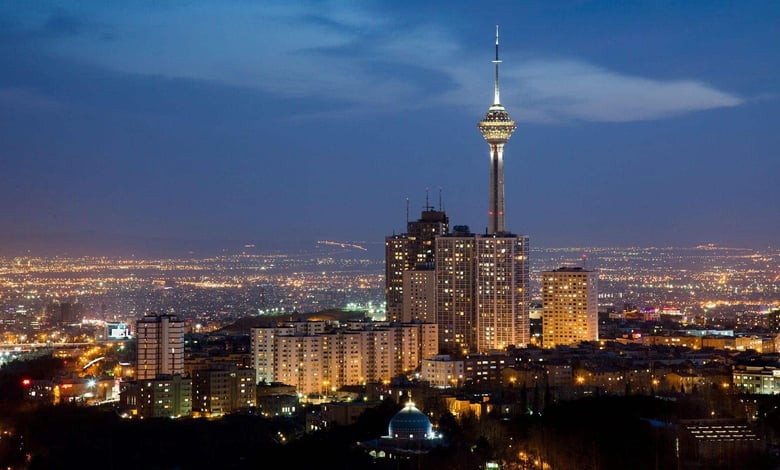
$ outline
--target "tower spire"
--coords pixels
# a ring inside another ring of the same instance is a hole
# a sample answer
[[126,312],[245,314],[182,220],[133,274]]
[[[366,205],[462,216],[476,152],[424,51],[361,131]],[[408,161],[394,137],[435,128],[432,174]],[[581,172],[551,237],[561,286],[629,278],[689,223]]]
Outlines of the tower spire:
[[500,105],[499,76],[499,64],[502,62],[499,58],[499,25],[496,25],[496,30],[495,53],[495,59],[493,62],[495,65],[495,71],[494,94],[494,105]]

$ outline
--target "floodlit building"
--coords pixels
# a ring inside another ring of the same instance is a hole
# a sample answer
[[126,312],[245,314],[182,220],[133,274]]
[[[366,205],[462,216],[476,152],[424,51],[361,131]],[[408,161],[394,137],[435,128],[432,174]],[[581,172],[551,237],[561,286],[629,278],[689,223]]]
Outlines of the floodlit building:
[[732,374],[732,378],[733,384],[736,390],[741,393],[752,394],[773,395],[780,394],[780,367],[772,365],[755,365],[757,366],[739,364],[734,366]]
[[350,323],[346,327],[322,332],[307,332],[296,326],[253,328],[251,332],[253,363],[264,367],[262,374],[258,374],[258,382],[279,382],[295,386],[296,390],[302,394],[328,395],[347,385],[364,385],[370,382],[389,382],[392,377],[412,371],[419,367],[423,359],[438,354],[438,340],[437,325],[433,323],[420,323],[398,324],[388,322]]
[[464,361],[454,359],[448,355],[438,355],[423,361],[420,376],[421,380],[428,382],[432,388],[458,388],[464,383]]
[[404,322],[418,321],[432,323],[436,322],[436,313],[435,290],[436,282],[435,271],[430,263],[430,269],[422,269],[408,270],[403,273],[403,313],[402,317]]
[[136,322],[137,346],[135,381],[122,383],[120,394],[120,403],[132,414],[136,414],[142,417],[178,417],[191,415],[192,407],[192,380],[184,377],[184,322],[175,315],[150,313]]
[[407,221],[407,233],[389,236],[385,240],[385,279],[386,319],[395,322],[425,321],[433,315],[434,300],[433,290],[429,285],[432,275],[436,237],[445,234],[449,231],[449,220],[443,209],[436,210],[426,202],[426,206],[417,221]]
[[153,379],[161,374],[167,375],[184,374],[184,321],[173,315],[150,312],[136,322],[137,345],[136,380],[144,380]]
[[471,234],[466,226],[458,226],[452,234],[437,238],[436,265],[436,298],[437,304],[436,321],[439,326],[439,343],[442,351],[455,354],[484,353],[494,350],[504,350],[509,346],[526,347],[530,340],[528,273],[528,237],[509,234],[483,235]]
[[391,419],[388,426],[388,434],[372,440],[360,442],[357,445],[366,450],[373,458],[378,459],[400,460],[415,459],[419,456],[424,455],[436,448],[448,445],[441,435],[436,433],[429,418],[410,401],[399,411]]
[[576,345],[583,341],[598,341],[598,273],[578,267],[560,267],[562,268],[544,272],[542,276],[542,299],[543,303],[542,322],[542,339],[544,348],[552,348],[563,345]]

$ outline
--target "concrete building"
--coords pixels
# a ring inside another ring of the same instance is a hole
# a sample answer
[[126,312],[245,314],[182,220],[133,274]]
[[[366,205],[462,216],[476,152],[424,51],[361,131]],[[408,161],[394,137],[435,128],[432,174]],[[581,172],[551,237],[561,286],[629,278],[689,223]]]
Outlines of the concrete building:
[[195,370],[192,376],[193,404],[193,410],[208,415],[220,415],[247,408],[256,406],[256,394],[255,371],[251,369],[242,369],[226,367],[218,368],[213,366],[212,368]]
[[408,322],[417,321],[421,322],[434,323],[436,320],[436,313],[435,290],[436,282],[435,271],[431,263],[431,269],[424,269],[408,270],[403,273],[403,309],[402,322]]
[[395,322],[425,321],[426,317],[432,317],[434,303],[433,290],[425,284],[426,279],[430,282],[431,272],[434,267],[435,238],[449,232],[449,219],[443,210],[436,210],[428,204],[426,197],[426,205],[417,221],[407,221],[407,233],[389,236],[385,240],[385,285],[386,319]]
[[364,385],[370,382],[388,382],[395,376],[413,371],[418,368],[424,358],[436,355],[438,351],[438,341],[437,325],[430,323],[397,324],[386,322],[373,323],[350,323],[345,327],[322,332],[308,331],[296,326],[253,328],[251,334],[253,362],[264,367],[262,374],[258,373],[258,382],[279,382],[295,386],[298,392],[303,394],[328,395],[347,385]]
[[469,354],[463,359],[464,365],[464,380],[466,383],[490,385],[502,384],[502,373],[503,369],[514,366],[516,362],[514,357],[504,352],[500,352],[493,354]]
[[439,326],[439,340],[441,351],[453,354],[486,353],[495,350],[504,350],[509,346],[526,347],[530,340],[529,322],[528,259],[528,237],[506,233],[489,235],[477,235],[470,233],[467,226],[457,226],[451,234],[436,238],[436,298],[437,304],[436,321]]
[[448,355],[438,355],[431,358],[423,360],[421,371],[421,380],[428,382],[432,387],[439,388],[458,388],[464,383],[464,361],[454,359]]
[[757,366],[739,364],[734,366],[732,376],[733,385],[737,391],[741,393],[752,394],[775,395],[780,393],[780,367],[773,365],[755,365]]
[[184,374],[184,322],[174,315],[164,314],[158,314],[151,312],[136,322],[137,347],[136,380],[147,380],[156,378],[160,374],[167,375]]
[[122,383],[122,388],[120,394],[120,408],[130,415],[146,418],[169,418],[186,417],[190,415],[192,410],[192,381],[179,375],[161,375],[153,379],[142,380]]
[[542,299],[543,303],[542,322],[543,347],[548,348],[564,345],[576,345],[584,341],[598,341],[598,273],[578,267],[563,267],[550,271],[545,271],[542,276]]

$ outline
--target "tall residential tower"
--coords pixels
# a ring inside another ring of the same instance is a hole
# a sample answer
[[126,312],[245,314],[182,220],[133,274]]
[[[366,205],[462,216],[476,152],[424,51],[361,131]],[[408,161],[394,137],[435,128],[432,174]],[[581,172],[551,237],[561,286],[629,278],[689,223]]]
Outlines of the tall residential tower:
[[136,322],[137,348],[137,356],[136,379],[141,380],[155,379],[158,375],[184,374],[184,321],[173,315],[150,312]]
[[433,321],[434,314],[433,281],[435,238],[449,232],[449,219],[440,206],[438,211],[431,207],[426,196],[426,204],[419,219],[415,221],[407,221],[407,233],[389,236],[385,240],[385,292],[387,320],[396,322],[425,321]]
[[560,345],[576,345],[583,341],[598,341],[598,273],[578,267],[562,267],[554,270],[543,272],[542,279],[542,290],[543,310],[542,317],[543,327],[542,331],[543,347],[548,348],[553,348]]
[[192,410],[192,380],[184,375],[184,321],[175,315],[150,312],[136,322],[137,352],[135,380],[122,382],[120,389],[120,407],[142,417],[171,417],[188,416]]

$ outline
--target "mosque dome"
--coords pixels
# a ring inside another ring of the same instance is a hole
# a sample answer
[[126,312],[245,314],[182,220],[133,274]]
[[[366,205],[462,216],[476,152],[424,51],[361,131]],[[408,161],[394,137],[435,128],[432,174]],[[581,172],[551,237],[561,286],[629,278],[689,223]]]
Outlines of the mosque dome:
[[409,403],[392,418],[389,424],[389,437],[399,439],[409,439],[418,440],[428,438],[432,433],[432,425],[428,417],[422,412],[410,401]]

